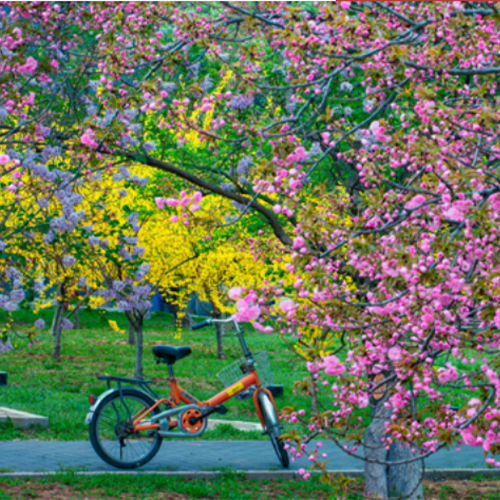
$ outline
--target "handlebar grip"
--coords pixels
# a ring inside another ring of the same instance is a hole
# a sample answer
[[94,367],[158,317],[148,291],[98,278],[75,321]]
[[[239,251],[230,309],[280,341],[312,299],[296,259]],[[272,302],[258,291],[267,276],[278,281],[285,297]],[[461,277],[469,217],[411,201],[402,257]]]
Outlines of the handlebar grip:
[[192,325],[192,330],[195,330],[203,328],[211,324],[209,320],[204,320],[206,321]]

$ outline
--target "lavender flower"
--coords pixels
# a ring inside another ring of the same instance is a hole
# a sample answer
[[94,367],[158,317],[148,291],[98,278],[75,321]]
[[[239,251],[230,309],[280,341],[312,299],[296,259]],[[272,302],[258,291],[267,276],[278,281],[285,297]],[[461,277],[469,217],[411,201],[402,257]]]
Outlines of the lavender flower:
[[144,247],[140,246],[135,246],[133,249],[133,253],[139,257],[140,257],[144,254],[145,250]]
[[156,145],[154,142],[150,141],[146,142],[145,142],[143,146],[146,153],[149,153],[155,150],[156,149]]
[[176,88],[176,84],[171,82],[163,82],[160,86],[161,89],[167,92],[167,94],[168,94],[172,93],[175,89]]
[[297,106],[297,102],[295,101],[288,101],[286,105],[285,106],[285,110],[286,110],[288,114],[293,114],[295,111]]
[[55,239],[55,237],[54,233],[50,230],[49,231],[43,238],[43,242],[47,244],[51,244]]
[[77,260],[73,257],[68,255],[64,257],[63,257],[62,261],[65,268],[68,268],[72,266],[76,261]]
[[209,74],[207,74],[204,79],[200,86],[200,87],[204,93],[208,92],[213,86],[213,82]]
[[120,292],[124,290],[126,286],[125,283],[124,283],[120,281],[117,280],[113,281],[113,289],[118,292]]
[[134,121],[138,114],[138,110],[136,109],[128,109],[123,112],[123,116],[129,121]]
[[103,248],[108,248],[109,246],[109,241],[106,239],[104,239],[100,241],[100,247]]
[[121,248],[119,252],[119,254],[123,259],[128,261],[132,260],[132,254],[125,249],[126,248]]
[[41,329],[45,328],[46,324],[44,320],[41,318],[40,318],[35,321],[34,326],[39,329]]
[[1,51],[4,56],[9,57],[13,55],[14,53],[10,50],[6,48],[8,47],[3,46],[2,45]]
[[114,182],[120,182],[124,180],[123,176],[119,174],[115,174],[112,179],[113,179]]
[[311,156],[315,156],[321,154],[322,152],[321,146],[319,142],[314,142],[311,147],[311,149],[309,153]]
[[344,109],[344,114],[346,117],[350,117],[353,113],[353,112],[352,108],[351,108],[347,106]]
[[246,185],[250,182],[249,181],[245,176],[240,176],[239,175],[238,180],[242,185]]
[[248,155],[246,155],[239,161],[237,165],[236,172],[239,174],[247,174],[250,166],[252,163],[252,158]]
[[228,191],[233,191],[234,189],[234,185],[230,183],[226,182],[225,182],[220,185],[220,186],[223,190]]
[[72,229],[71,225],[66,222],[64,218],[65,217],[59,217],[52,219],[50,222],[50,227],[57,232],[62,233],[68,231]]
[[120,192],[119,193],[120,197],[124,198],[125,197],[129,194],[128,193],[126,190],[122,189],[118,191]]
[[39,281],[35,281],[34,285],[33,286],[33,290],[36,292],[40,292],[44,289],[44,285],[43,282]]
[[118,302],[118,309],[123,312],[132,311],[133,309],[133,305],[128,302],[123,300]]
[[73,329],[74,328],[74,324],[69,320],[70,319],[64,318],[61,323],[61,325],[62,329],[69,330]]
[[351,93],[353,89],[353,85],[349,82],[342,82],[340,85],[340,90],[349,93]]
[[1,240],[0,241],[0,251],[2,251],[6,248],[7,244]]
[[99,238],[95,236],[90,236],[87,241],[90,246],[94,246],[99,244]]
[[128,168],[124,166],[121,166],[117,169],[124,178],[129,178],[130,176],[130,172]]
[[81,287],[82,287],[86,286],[86,282],[87,278],[85,277],[79,277],[78,281],[78,285]]
[[49,206],[49,202],[44,198],[40,198],[36,200],[40,208],[47,208]]
[[9,295],[11,300],[15,303],[21,302],[24,299],[25,295],[24,291],[21,289],[14,289],[16,290],[12,290]]
[[138,239],[137,237],[130,237],[127,236],[123,237],[123,239],[127,244],[131,245],[135,245],[137,243]]
[[196,62],[192,64],[188,66],[187,65],[188,74],[188,78],[197,79],[198,79],[198,75],[200,66],[200,62]]
[[234,110],[243,110],[251,106],[253,99],[250,97],[243,95],[239,95],[234,97],[233,97],[231,101],[229,102],[229,106]]
[[141,124],[135,123],[128,127],[129,131],[134,133],[138,133],[142,130],[143,126]]
[[43,161],[46,162],[51,158],[60,156],[62,152],[61,148],[57,146],[46,146],[43,151],[42,154]]
[[131,224],[135,223],[138,221],[139,215],[137,212],[133,212],[127,217],[127,221]]
[[8,118],[9,114],[8,110],[6,108],[2,107],[0,107],[0,122],[2,122],[6,120]]
[[367,112],[371,112],[377,100],[373,99],[366,98],[363,102],[363,106],[365,111]]

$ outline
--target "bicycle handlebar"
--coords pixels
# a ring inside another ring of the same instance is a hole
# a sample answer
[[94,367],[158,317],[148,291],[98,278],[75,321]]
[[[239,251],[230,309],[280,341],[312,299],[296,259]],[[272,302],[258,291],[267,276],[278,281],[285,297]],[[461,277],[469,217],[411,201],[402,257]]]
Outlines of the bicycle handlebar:
[[208,320],[203,321],[203,322],[192,325],[192,330],[197,330],[205,327],[211,324],[212,322],[209,320]]

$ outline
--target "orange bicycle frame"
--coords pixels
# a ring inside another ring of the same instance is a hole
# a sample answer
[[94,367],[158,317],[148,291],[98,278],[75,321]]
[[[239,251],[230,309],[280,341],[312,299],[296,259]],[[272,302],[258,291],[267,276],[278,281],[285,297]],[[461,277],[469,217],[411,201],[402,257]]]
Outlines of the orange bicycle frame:
[[[132,417],[133,425],[135,432],[154,429],[159,429],[160,424],[156,423],[141,424],[141,421],[161,404],[165,404],[174,408],[181,402],[188,404],[196,404],[202,407],[207,407],[212,408],[225,402],[253,385],[257,387],[253,395],[253,401],[260,421],[264,427],[265,425],[264,421],[257,398],[259,392],[263,391],[267,394],[274,407],[279,421],[279,414],[273,397],[270,391],[261,386],[256,370],[252,370],[251,372],[236,383],[222,391],[206,401],[200,401],[179,386],[174,376],[169,378],[171,393],[170,398],[165,398],[157,400],[154,405],[149,408],[144,408]],[[177,427],[177,422],[170,422],[170,428]]]

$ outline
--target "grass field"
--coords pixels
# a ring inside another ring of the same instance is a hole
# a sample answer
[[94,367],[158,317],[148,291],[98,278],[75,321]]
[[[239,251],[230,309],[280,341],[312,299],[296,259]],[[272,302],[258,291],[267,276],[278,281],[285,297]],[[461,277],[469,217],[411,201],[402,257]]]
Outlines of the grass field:
[[[231,499],[244,500],[332,500],[340,498],[333,492],[331,485],[323,484],[317,476],[307,480],[250,480],[234,472],[227,471],[212,480],[190,479],[157,475],[151,476],[119,476],[107,474],[91,476],[81,476],[69,471],[51,477],[32,479],[0,479],[0,500],[26,500],[36,498],[40,500],[92,500],[96,499],[103,500],[150,500],[154,499],[183,500],[201,499],[208,500],[227,500]],[[500,481],[486,479],[479,476],[470,480],[424,481],[424,497],[433,500],[499,500]],[[361,500],[366,497],[360,494],[363,488],[363,480],[357,479],[348,486],[351,491],[345,500]]]
[[[127,333],[120,334],[110,328],[108,320],[115,320],[124,331],[128,327],[124,314],[83,311],[80,318],[81,327],[77,330],[63,331],[62,360],[56,363],[51,357],[52,341],[49,330],[45,330],[38,336],[39,341],[29,348],[27,340],[14,340],[16,351],[0,355],[0,371],[8,371],[9,387],[0,387],[0,405],[50,417],[49,429],[23,430],[4,424],[0,433],[0,440],[23,439],[42,439],[75,440],[88,439],[88,431],[83,422],[89,406],[88,394],[98,395],[106,389],[105,383],[94,378],[99,374],[110,374],[128,377],[133,377],[135,348],[127,344]],[[213,327],[195,331],[183,331],[180,339],[176,338],[171,316],[164,313],[158,313],[145,322],[144,373],[146,378],[154,380],[154,389],[162,395],[166,395],[166,365],[156,365],[150,348],[155,344],[189,345],[194,353],[175,364],[175,372],[180,385],[199,398],[204,399],[224,389],[216,373],[241,356],[241,350],[234,333],[228,333],[225,339],[227,360],[217,361],[215,333]],[[278,336],[260,333],[247,326],[245,338],[252,351],[266,350],[270,355],[276,382],[285,385],[285,395],[277,401],[280,406],[303,403],[303,399],[294,395],[292,389],[294,381],[307,375],[303,363],[292,363],[293,356]],[[230,411],[222,418],[258,422],[252,402],[232,399],[225,404]],[[205,439],[261,439],[260,433],[238,431],[228,426],[220,426],[205,433]],[[18,311],[15,315],[15,327],[20,331],[33,324],[35,318],[30,311]],[[51,318],[51,310],[43,310],[43,316],[49,326]],[[0,314],[0,324],[7,319]]]

